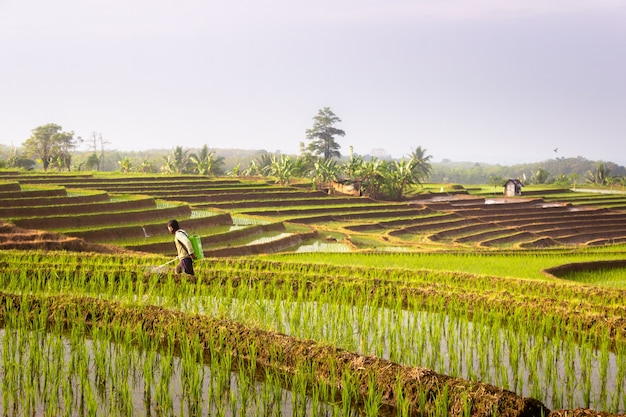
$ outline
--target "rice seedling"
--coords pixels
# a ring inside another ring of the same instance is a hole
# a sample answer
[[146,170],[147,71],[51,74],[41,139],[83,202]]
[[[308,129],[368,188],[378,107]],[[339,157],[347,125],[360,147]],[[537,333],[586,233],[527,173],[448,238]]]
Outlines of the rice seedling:
[[590,261],[596,259],[623,259],[624,251],[613,251],[608,253],[598,252],[592,249],[584,252],[557,250],[553,251],[547,250],[539,251],[492,253],[468,252],[461,252],[455,253],[448,250],[444,253],[345,253],[338,254],[328,253],[321,254],[317,253],[281,254],[266,255],[266,259],[284,262],[296,262],[300,264],[319,264],[345,266],[358,265],[362,267],[378,268],[383,266],[389,269],[405,268],[415,270],[429,270],[462,271],[469,273],[502,277],[510,277],[527,278],[547,280],[541,271],[554,266],[568,263]]
[[617,288],[626,288],[626,268],[613,268],[609,269],[604,269],[584,271],[579,271],[565,274],[562,278],[577,282],[602,286],[607,286]]
[[[269,262],[265,260],[212,260],[212,271],[207,280],[181,280],[172,275],[146,277],[129,272],[141,265],[135,260],[112,257],[50,257],[34,254],[11,259],[11,264],[32,265],[39,272],[34,279],[17,279],[11,274],[1,274],[5,290],[34,294],[76,293],[134,305],[164,306],[174,311],[191,311],[313,340],[368,355],[389,358],[410,366],[428,367],[442,373],[485,381],[567,408],[591,407],[618,412],[625,408],[624,399],[614,392],[624,387],[624,340],[602,327],[592,332],[577,326],[577,322],[565,323],[555,310],[544,310],[540,316],[527,308],[535,297],[544,306],[546,288],[561,306],[570,299],[591,303],[596,296],[605,313],[611,311],[610,291],[587,293],[577,285],[538,286],[537,281],[516,281],[517,289],[508,280],[446,273],[369,268],[341,267],[329,265]],[[165,414],[184,407],[172,398],[172,390],[181,389],[185,410],[209,409],[207,398],[211,398],[211,409],[222,415],[242,410],[242,397],[248,409],[259,392],[239,394],[239,379],[229,372],[240,360],[228,354],[227,340],[215,340],[216,355],[211,355],[209,367],[197,369],[199,341],[191,339],[175,358],[173,347],[180,336],[177,331],[165,330],[161,340],[169,348],[159,351],[157,370],[145,363],[156,363],[153,356],[138,366],[134,357],[118,358],[117,346],[149,343],[150,338],[126,325],[112,328],[110,333],[97,338],[99,330],[91,329],[93,372],[91,379],[80,372],[72,380],[56,373],[42,362],[32,361],[29,372],[47,374],[44,392],[57,397],[46,401],[46,408],[61,408],[75,396],[64,381],[93,381],[80,397],[94,399],[139,373],[146,388],[140,391]],[[273,388],[274,398],[262,401],[271,410],[281,409],[270,404],[287,402],[301,412],[310,409],[312,400],[302,392],[314,392],[308,381],[310,370],[306,370],[292,382],[294,389],[289,396]],[[77,352],[68,360],[49,359],[56,368],[78,370],[85,364],[85,349],[76,344],[49,340],[47,354],[63,356],[66,349]],[[340,402],[341,412],[352,413],[358,397],[353,374],[338,374],[342,395],[349,403]],[[130,390],[121,386],[103,407],[121,412],[135,407]],[[3,359],[13,360],[9,353],[37,343],[20,338],[22,346],[3,339]],[[450,392],[440,391],[435,409],[443,413],[450,401]],[[72,329],[71,340],[84,338],[86,330]],[[275,350],[271,362],[282,363],[284,353]],[[5,307],[5,326],[16,320]],[[22,389],[34,404],[35,389]],[[371,411],[380,404],[372,390]],[[19,311],[32,310],[26,297]],[[10,397],[4,400],[6,390],[3,384],[3,404],[13,407]],[[18,389],[21,383],[3,382],[10,389]],[[66,325],[60,317],[53,327],[63,329]],[[500,296],[510,297],[505,304],[496,302]],[[252,387],[244,376],[240,386]],[[425,291],[427,296],[420,297],[417,289]],[[472,300],[461,295],[469,291]],[[9,376],[17,372],[6,367]],[[269,381],[281,379],[271,375]],[[324,388],[316,388],[321,396]]]

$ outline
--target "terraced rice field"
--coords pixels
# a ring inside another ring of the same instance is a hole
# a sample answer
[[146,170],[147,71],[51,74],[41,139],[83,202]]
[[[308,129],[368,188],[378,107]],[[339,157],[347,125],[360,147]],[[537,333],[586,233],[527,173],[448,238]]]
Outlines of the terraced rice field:
[[[42,175],[7,173],[0,177],[0,310],[0,412],[4,415],[121,415],[500,416],[612,416],[626,413],[626,245],[621,196],[563,191],[510,199],[482,195],[433,193],[397,203],[314,192],[298,186],[278,187],[260,180],[202,178],[195,176],[136,176],[104,178],[90,175]],[[206,259],[196,262],[196,277],[174,275],[170,269],[155,268],[173,255],[173,244],[164,224],[175,216],[186,230],[201,236]]]
[[[435,250],[439,248],[484,249],[571,247],[614,244],[626,241],[625,196],[581,193],[564,190],[535,197],[511,198],[486,197],[469,195],[426,194],[410,201],[396,203],[375,201],[368,198],[331,195],[298,187],[274,186],[264,181],[248,181],[236,179],[209,179],[196,176],[108,178],[104,179],[82,175],[39,176],[35,175],[4,175],[7,181],[14,181],[10,187],[8,182],[0,198],[6,202],[0,210],[0,215],[21,227],[50,229],[98,243],[115,243],[114,239],[145,238],[144,244],[154,250],[159,247],[153,239],[167,240],[161,225],[169,218],[178,218],[186,222],[188,229],[209,229],[214,226],[239,223],[282,224],[286,233],[277,237],[273,245],[266,245],[266,251],[297,250],[296,244],[311,245],[310,237],[322,242],[327,238],[343,243],[352,250],[384,250],[389,247],[401,247],[407,250]],[[240,229],[231,235],[220,233],[219,239],[236,247],[245,232]],[[271,240],[271,233],[262,232],[255,239],[267,243]],[[296,224],[309,226],[304,229],[290,227]],[[251,233],[263,228],[248,228]],[[137,249],[142,244],[130,245]]]
[[[132,250],[160,253],[172,253],[172,244],[165,225],[169,219],[176,218],[191,232],[200,234],[206,244],[207,252],[211,253],[214,240],[224,246],[229,246],[246,237],[256,236],[256,240],[263,243],[243,245],[243,252],[254,246],[271,247],[267,243],[277,239],[276,247],[280,248],[295,244],[311,234],[311,230],[295,227],[281,235],[274,234],[273,229],[287,230],[282,222],[272,226],[269,221],[252,217],[233,219],[229,212],[219,208],[194,205],[194,201],[211,201],[213,194],[239,196],[246,190],[251,190],[254,195],[262,194],[259,190],[267,189],[268,194],[285,193],[280,190],[271,190],[269,184],[257,181],[252,184],[229,180],[199,180],[195,177],[178,177],[166,179],[158,177],[103,180],[81,176],[24,176],[20,181],[8,182],[0,192],[0,201],[6,202],[0,210],[0,215],[17,226],[27,229],[42,229],[86,240],[92,243],[117,245]],[[233,189],[238,192],[229,194]]]

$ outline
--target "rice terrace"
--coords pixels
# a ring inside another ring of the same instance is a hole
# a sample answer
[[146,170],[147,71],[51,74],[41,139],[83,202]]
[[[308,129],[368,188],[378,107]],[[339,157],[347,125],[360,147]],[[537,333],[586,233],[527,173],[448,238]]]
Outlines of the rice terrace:
[[[311,190],[310,185],[277,185],[260,178],[123,174],[52,174],[0,171],[0,321],[0,414],[4,416],[172,416],[536,416],[613,416],[626,414],[626,194],[529,186],[522,196],[504,198],[492,191],[437,185],[403,201],[391,202]],[[175,217],[188,232],[201,237],[204,258],[195,261],[196,276],[176,275],[167,263],[176,253],[166,223]]]

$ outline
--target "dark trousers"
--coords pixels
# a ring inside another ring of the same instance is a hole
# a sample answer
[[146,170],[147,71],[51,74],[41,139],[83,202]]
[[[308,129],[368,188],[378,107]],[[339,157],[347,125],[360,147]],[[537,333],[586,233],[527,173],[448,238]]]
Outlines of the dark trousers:
[[193,259],[189,257],[181,259],[178,265],[177,265],[175,270],[177,274],[184,272],[189,275],[194,275],[193,264]]

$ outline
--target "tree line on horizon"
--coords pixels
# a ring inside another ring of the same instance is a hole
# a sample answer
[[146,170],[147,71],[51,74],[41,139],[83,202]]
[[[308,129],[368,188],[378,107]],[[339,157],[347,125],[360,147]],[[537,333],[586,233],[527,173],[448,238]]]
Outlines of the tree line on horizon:
[[300,155],[289,155],[264,151],[226,150],[211,149],[205,144],[201,149],[185,149],[178,145],[172,150],[137,152],[105,151],[103,138],[93,133],[91,151],[81,153],[75,149],[84,141],[72,132],[64,132],[61,126],[52,123],[36,127],[22,145],[22,149],[0,147],[0,168],[31,170],[37,169],[61,171],[111,171],[178,174],[191,174],[211,176],[271,177],[278,183],[287,185],[294,179],[309,179],[315,189],[331,189],[329,183],[338,182],[357,184],[363,194],[379,199],[402,199],[408,190],[415,191],[426,182],[454,184],[485,184],[500,185],[510,178],[519,179],[524,184],[555,184],[566,186],[589,183],[605,186],[626,185],[626,168],[611,162],[596,162],[582,158],[559,158],[536,163],[507,166],[476,163],[434,162],[425,149],[418,145],[407,155],[397,159],[354,154],[351,146],[348,156],[341,155],[337,137],[345,137],[345,132],[336,125],[342,121],[327,107],[323,107],[313,118],[313,126],[304,132],[308,143],[300,142]]

